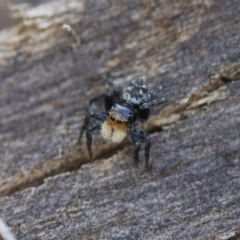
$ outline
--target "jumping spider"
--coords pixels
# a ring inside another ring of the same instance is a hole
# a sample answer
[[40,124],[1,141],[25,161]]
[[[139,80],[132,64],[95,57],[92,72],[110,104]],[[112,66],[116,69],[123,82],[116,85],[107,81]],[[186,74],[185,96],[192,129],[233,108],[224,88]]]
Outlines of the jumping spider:
[[[149,155],[151,143],[150,136],[144,131],[140,131],[135,128],[138,121],[144,122],[148,119],[151,107],[167,102],[165,98],[157,99],[157,93],[163,88],[161,86],[149,91],[145,78],[146,77],[141,77],[128,83],[123,89],[122,94],[114,84],[110,82],[109,83],[113,89],[113,92],[109,94],[104,93],[90,100],[90,104],[100,100],[104,100],[106,112],[90,111],[86,116],[79,135],[78,144],[80,143],[84,131],[86,131],[87,145],[90,158],[92,159],[92,153],[91,149],[92,139],[92,131],[96,129],[100,129],[101,134],[104,139],[108,139],[115,143],[120,143],[125,138],[126,134],[135,145],[134,154],[134,160],[136,165],[138,167],[140,146],[142,142],[146,142],[145,149],[145,164],[146,168],[149,168]],[[97,121],[90,123],[90,118],[94,117]]]

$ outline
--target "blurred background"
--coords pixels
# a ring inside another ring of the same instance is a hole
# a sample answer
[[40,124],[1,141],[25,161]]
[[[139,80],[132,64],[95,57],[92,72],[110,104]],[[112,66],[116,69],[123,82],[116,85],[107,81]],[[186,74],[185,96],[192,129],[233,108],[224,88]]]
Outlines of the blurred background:
[[48,2],[51,0],[0,0],[0,30],[3,30],[1,29],[6,28],[13,25],[17,23],[17,20],[12,18],[9,10],[8,7],[9,4],[16,4],[27,3],[32,5],[35,6],[44,2]]

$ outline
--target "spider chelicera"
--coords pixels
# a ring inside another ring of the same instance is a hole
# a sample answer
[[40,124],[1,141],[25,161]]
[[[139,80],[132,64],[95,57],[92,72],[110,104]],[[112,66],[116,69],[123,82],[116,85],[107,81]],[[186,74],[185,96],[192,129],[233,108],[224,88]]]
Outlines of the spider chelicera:
[[[115,143],[120,143],[126,136],[135,144],[134,153],[134,161],[137,167],[138,166],[139,158],[139,151],[142,142],[145,142],[145,164],[146,168],[149,168],[149,155],[151,143],[150,137],[147,132],[135,129],[138,121],[143,122],[147,120],[149,116],[151,107],[167,102],[166,98],[158,98],[157,93],[162,89],[162,85],[156,88],[157,89],[149,90],[145,77],[141,77],[128,83],[123,89],[122,94],[112,82],[108,82],[113,89],[113,92],[109,94],[104,93],[90,100],[90,104],[100,100],[104,100],[106,112],[90,111],[86,116],[83,124],[81,128],[77,144],[80,143],[84,131],[86,131],[87,145],[90,158],[92,159],[92,153],[91,149],[92,139],[92,131],[96,129],[100,129],[101,134],[104,139],[110,140]],[[90,118],[95,118],[97,121],[90,122]]]

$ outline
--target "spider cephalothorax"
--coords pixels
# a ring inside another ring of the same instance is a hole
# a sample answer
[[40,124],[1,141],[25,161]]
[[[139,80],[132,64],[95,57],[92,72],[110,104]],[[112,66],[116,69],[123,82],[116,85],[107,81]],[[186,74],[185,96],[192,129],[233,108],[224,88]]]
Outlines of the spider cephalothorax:
[[[167,101],[165,98],[158,99],[157,93],[162,89],[161,85],[154,90],[149,91],[149,90],[144,77],[141,77],[128,83],[124,88],[121,95],[116,86],[110,83],[113,88],[113,92],[110,94],[102,94],[90,100],[90,104],[96,101],[103,99],[105,104],[105,108],[106,112],[91,111],[87,115],[82,126],[78,140],[79,144],[83,133],[86,129],[87,145],[90,158],[92,158],[91,146],[92,140],[91,132],[96,129],[100,129],[101,134],[104,139],[109,140],[115,143],[119,143],[127,136],[135,144],[134,155],[134,160],[137,167],[138,163],[140,146],[142,142],[146,142],[145,149],[145,163],[146,167],[149,167],[149,154],[151,143],[149,135],[146,132],[137,130],[135,127],[138,121],[144,122],[148,119],[151,107],[158,105]],[[91,116],[97,120],[93,122],[90,122]]]

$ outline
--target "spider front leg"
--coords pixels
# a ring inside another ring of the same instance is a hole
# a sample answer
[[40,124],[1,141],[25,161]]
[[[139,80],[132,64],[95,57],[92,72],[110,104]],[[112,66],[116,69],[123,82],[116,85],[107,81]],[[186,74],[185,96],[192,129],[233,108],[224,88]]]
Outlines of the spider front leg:
[[[91,132],[96,129],[101,129],[102,124],[105,119],[106,119],[107,115],[106,113],[98,112],[91,112],[89,113],[88,113],[81,128],[77,143],[78,144],[82,143],[81,142],[81,139],[84,132],[85,131],[86,131],[87,145],[88,150],[90,158],[92,159],[91,145],[92,141],[92,137]],[[90,123],[90,121],[91,117],[92,117],[99,120],[92,123]]]
[[138,131],[134,129],[130,129],[130,130],[128,133],[130,140],[135,144],[134,153],[134,161],[137,167],[138,167],[139,158],[139,154],[140,148],[142,142],[146,142],[145,149],[145,167],[147,168],[151,167],[149,165],[149,156],[151,144],[150,136],[145,132],[143,131]]
[[94,122],[89,125],[88,126],[86,130],[87,145],[89,156],[91,160],[93,159],[92,154],[91,148],[92,142],[92,136],[91,132],[96,129],[101,129],[102,123],[102,121],[96,121]]

